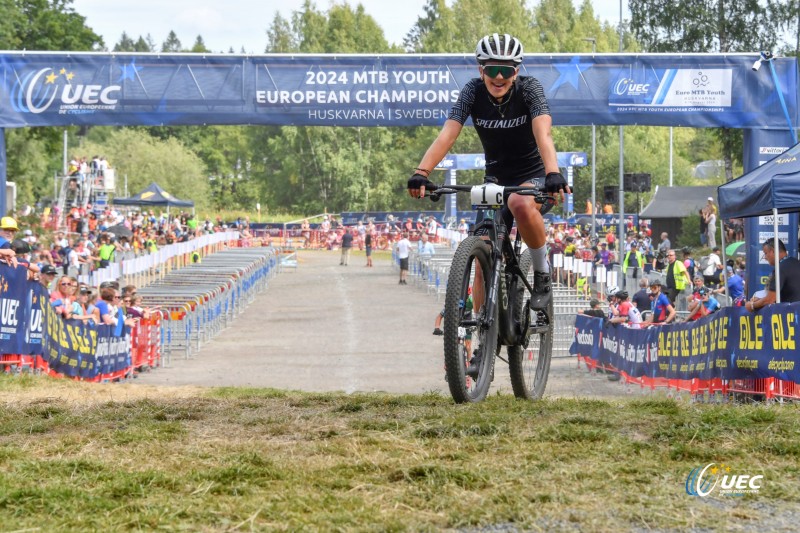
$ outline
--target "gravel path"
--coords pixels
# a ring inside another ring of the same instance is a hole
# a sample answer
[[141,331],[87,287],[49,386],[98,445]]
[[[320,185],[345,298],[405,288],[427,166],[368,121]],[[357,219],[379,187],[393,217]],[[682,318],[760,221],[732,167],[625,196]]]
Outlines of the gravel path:
[[[441,338],[431,335],[436,314],[444,304],[411,281],[408,286],[398,286],[398,274],[388,260],[374,260],[374,268],[365,268],[363,252],[354,251],[349,266],[339,266],[339,252],[299,251],[299,268],[280,273],[235,322],[205,346],[191,359],[173,358],[170,365],[139,376],[135,383],[154,385],[241,386],[278,388],[283,390],[410,393],[436,391],[449,395],[444,379]],[[561,397],[603,397],[626,396],[626,390],[620,385],[578,369],[575,358],[553,359],[546,395]],[[512,393],[505,364],[499,362],[491,392]]]

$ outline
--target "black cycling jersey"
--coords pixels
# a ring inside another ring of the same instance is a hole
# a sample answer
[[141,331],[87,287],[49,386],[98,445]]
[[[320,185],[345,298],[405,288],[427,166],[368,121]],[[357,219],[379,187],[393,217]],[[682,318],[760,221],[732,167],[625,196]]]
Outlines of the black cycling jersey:
[[532,119],[542,115],[550,115],[550,110],[541,84],[536,78],[519,76],[501,104],[497,104],[480,78],[471,79],[463,88],[456,103],[451,110],[448,118],[463,124],[471,117],[484,149],[486,160],[486,174],[497,178],[499,184],[509,186],[518,185],[533,178],[544,176],[544,165],[532,129]]

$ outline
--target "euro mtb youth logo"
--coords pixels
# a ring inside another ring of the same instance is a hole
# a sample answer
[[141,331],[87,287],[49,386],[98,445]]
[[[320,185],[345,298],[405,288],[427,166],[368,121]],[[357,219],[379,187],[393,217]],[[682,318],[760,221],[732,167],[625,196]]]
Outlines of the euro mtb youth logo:
[[758,494],[763,482],[763,476],[737,473],[728,465],[711,463],[710,464],[694,468],[687,477],[685,484],[686,491],[690,496],[709,497],[716,488],[718,495],[727,496],[742,496],[746,494]]
[[121,90],[119,85],[82,84],[75,73],[64,68],[56,69],[47,67],[27,74],[17,81],[11,91],[11,104],[17,112],[41,114],[56,106],[59,114],[90,114],[100,111],[114,110],[118,102],[117,95]]

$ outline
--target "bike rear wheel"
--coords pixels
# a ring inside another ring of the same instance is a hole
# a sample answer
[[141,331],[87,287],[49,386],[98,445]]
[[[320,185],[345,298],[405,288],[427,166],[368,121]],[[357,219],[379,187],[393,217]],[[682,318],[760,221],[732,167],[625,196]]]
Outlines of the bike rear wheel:
[[[478,402],[486,397],[492,379],[498,332],[498,320],[496,306],[494,319],[488,322],[484,309],[470,309],[471,296],[469,289],[474,288],[476,269],[478,264],[483,272],[483,294],[488,296],[491,273],[490,245],[485,241],[477,237],[471,236],[462,241],[453,257],[448,280],[445,305],[444,328],[444,347],[445,369],[451,395],[457,403]],[[478,365],[477,377],[467,369],[474,364]]]
[[[546,312],[532,311],[531,321],[532,331],[527,344],[510,346],[507,350],[512,390],[517,398],[532,400],[536,400],[541,398],[546,387],[552,355],[553,333],[553,320],[554,310],[552,297]],[[530,251],[526,251],[520,258],[520,268],[526,275],[529,282],[533,283],[533,272]],[[530,293],[524,285],[520,288],[524,295],[517,299],[516,315],[520,317],[522,312],[527,312],[527,307],[530,297]]]

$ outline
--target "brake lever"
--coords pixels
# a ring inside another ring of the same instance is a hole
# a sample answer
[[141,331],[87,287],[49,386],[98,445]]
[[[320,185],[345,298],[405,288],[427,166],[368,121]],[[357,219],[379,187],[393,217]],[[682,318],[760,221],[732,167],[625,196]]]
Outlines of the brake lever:
[[547,195],[543,195],[541,196],[537,196],[535,200],[538,203],[542,205],[540,211],[541,215],[548,213],[556,204],[556,200],[554,197]]

